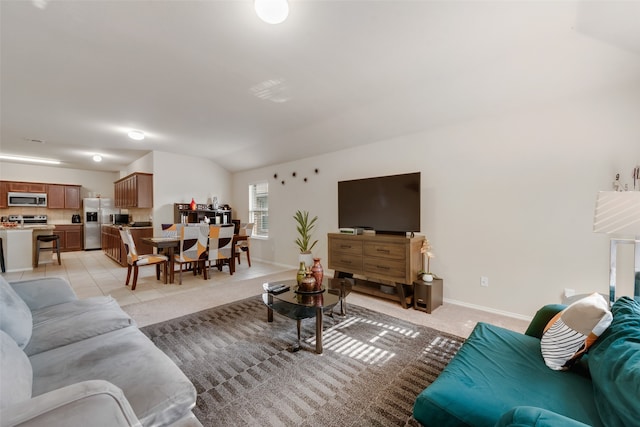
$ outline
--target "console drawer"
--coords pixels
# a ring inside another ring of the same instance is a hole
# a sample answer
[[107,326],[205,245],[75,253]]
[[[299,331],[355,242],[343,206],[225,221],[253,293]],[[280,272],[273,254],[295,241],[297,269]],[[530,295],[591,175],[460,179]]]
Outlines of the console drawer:
[[395,260],[376,257],[378,258],[364,258],[364,271],[365,275],[370,275],[374,277],[382,277],[390,279],[396,279],[400,282],[403,282],[405,278],[405,260]]
[[348,254],[353,255],[362,256],[362,252],[363,244],[361,241],[355,241],[347,239],[330,239],[330,252],[338,252],[344,254]]
[[[406,246],[402,244],[380,242],[367,242],[364,246],[364,257],[376,257],[404,261],[406,257]],[[404,270],[404,266],[400,268]]]
[[363,259],[361,255],[353,255],[346,253],[334,252],[330,258],[329,268],[338,271],[343,271],[348,272],[354,274],[362,274],[363,268]]

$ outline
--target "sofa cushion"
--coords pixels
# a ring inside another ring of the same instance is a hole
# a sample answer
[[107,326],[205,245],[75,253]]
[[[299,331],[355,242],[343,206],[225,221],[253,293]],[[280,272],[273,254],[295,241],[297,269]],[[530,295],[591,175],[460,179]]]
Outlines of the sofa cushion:
[[589,369],[592,377],[596,406],[606,426],[626,426],[637,425],[640,417],[640,303],[628,297],[622,297],[614,303],[612,308],[613,316],[612,324],[599,339],[589,352]]
[[548,367],[555,370],[567,370],[589,348],[611,323],[612,315],[608,308],[608,303],[603,296],[597,293],[593,293],[587,297],[578,300],[556,315],[550,320],[546,327],[540,342],[541,351],[545,362]]
[[85,339],[129,326],[134,325],[134,322],[128,314],[123,311],[115,300],[110,297],[96,297],[73,301],[32,311],[33,321],[33,331],[31,340],[24,350],[29,356],[61,346],[66,345]]
[[187,415],[195,405],[196,393],[194,386],[170,358],[155,346],[144,334],[134,327],[120,329],[31,356],[30,359],[33,370],[33,395],[37,396],[52,390],[82,381],[100,379],[108,381],[121,389],[143,425],[169,425]]
[[540,352],[540,339],[481,322],[477,324],[471,335],[436,380],[418,396],[414,405],[414,417],[425,426],[443,427],[450,426],[493,426],[504,413],[517,406],[531,406],[540,407],[593,426],[602,426],[593,399],[591,381],[583,376],[569,372],[547,369]]
[[583,427],[589,427],[588,425],[542,408],[523,406],[513,408],[513,409],[504,414],[495,426],[496,427]]
[[31,337],[32,331],[32,316],[31,311],[24,301],[23,301],[3,276],[0,276],[0,328],[14,339],[19,348],[24,349]]
[[0,330],[0,409],[30,399],[32,392],[32,370],[31,365],[27,356],[18,346],[14,339],[2,330]]

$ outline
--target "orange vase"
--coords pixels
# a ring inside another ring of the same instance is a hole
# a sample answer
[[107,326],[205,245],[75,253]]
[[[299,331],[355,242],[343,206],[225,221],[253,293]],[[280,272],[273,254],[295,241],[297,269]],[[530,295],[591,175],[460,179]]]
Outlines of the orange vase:
[[190,209],[192,210],[196,210],[196,203],[193,197],[192,200],[190,204]]
[[313,258],[314,262],[312,267],[311,268],[312,273],[316,281],[316,285],[318,291],[322,289],[323,273],[323,268],[321,264],[320,263],[320,258]]

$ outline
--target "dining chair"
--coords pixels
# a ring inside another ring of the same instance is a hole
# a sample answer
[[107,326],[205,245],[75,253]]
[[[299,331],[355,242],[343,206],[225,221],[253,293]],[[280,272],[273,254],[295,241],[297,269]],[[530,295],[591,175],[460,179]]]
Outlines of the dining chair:
[[200,265],[206,261],[207,242],[206,233],[207,225],[197,226],[188,226],[185,224],[177,224],[177,235],[180,239],[179,246],[179,253],[174,255],[174,265],[176,262],[179,266],[179,284],[182,285],[182,274],[185,264],[192,264],[192,269],[195,276]]
[[248,266],[251,267],[250,254],[250,238],[252,234],[254,226],[254,223],[243,223],[240,227],[238,235],[242,236],[246,236],[246,240],[241,240],[237,242],[235,251],[235,255],[239,265],[240,263],[240,256],[242,252],[245,252],[247,258]]
[[160,266],[163,265],[164,283],[167,284],[168,262],[168,258],[163,255],[152,254],[144,255],[139,255],[136,249],[135,243],[129,229],[127,228],[119,227],[119,232],[127,254],[127,264],[128,268],[125,286],[128,286],[132,270],[134,271],[132,286],[131,290],[135,290],[137,285],[138,271],[139,266],[152,265],[156,265],[156,276],[159,281],[160,277]]
[[177,225],[179,224],[161,224],[161,236],[165,238],[173,238],[177,237]]
[[214,261],[220,272],[225,263],[229,265],[230,275],[234,274],[231,268],[234,227],[231,223],[227,225],[209,225],[208,244],[208,251],[207,264],[204,270],[206,279],[206,275],[212,264]]

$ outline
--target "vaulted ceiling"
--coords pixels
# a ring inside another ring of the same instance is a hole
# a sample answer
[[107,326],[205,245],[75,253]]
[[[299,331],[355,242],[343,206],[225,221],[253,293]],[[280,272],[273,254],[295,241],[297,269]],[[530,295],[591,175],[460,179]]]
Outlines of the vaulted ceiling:
[[[640,1],[374,1],[290,0],[290,18],[280,25],[267,25],[255,16],[252,1],[176,0],[2,0],[0,4],[1,68],[0,153],[61,159],[63,167],[116,171],[154,149],[208,158],[232,172],[298,159],[476,118],[526,109],[610,87],[640,82]],[[133,141],[125,136],[131,128],[146,132],[144,141]],[[100,164],[90,160],[95,152],[104,156]]]

